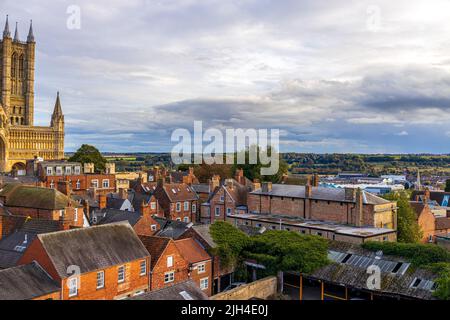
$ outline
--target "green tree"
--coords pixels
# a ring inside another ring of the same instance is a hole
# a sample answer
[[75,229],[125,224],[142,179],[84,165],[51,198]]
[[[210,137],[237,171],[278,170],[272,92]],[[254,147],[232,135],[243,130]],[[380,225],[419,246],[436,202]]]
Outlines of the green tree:
[[398,209],[397,214],[397,241],[407,243],[415,243],[419,242],[422,238],[423,234],[418,223],[414,209],[411,206],[409,202],[410,197],[410,193],[406,191],[402,191],[388,194],[384,196],[386,200],[397,201],[397,205]]
[[[272,159],[272,152],[276,152],[276,156],[278,163],[278,169],[276,174],[272,175],[261,175],[261,169],[265,167],[270,167],[270,165],[263,165],[259,156],[261,150],[259,146],[249,146],[251,147],[245,151],[235,154],[234,163],[232,171],[234,172],[238,169],[243,169],[245,177],[251,180],[257,179],[261,181],[266,181],[276,183],[281,182],[283,175],[287,173],[289,167],[287,163],[281,158],[281,154],[274,150],[270,147],[267,148],[267,155]],[[252,164],[250,162],[250,150],[250,149],[258,155],[256,161],[256,163]],[[238,162],[239,156],[245,157],[245,164],[239,164]]]
[[446,182],[445,188],[445,192],[450,192],[450,179],[447,179]]
[[275,274],[279,271],[296,271],[304,273],[310,273],[319,268],[327,265],[329,261],[327,256],[328,252],[328,244],[326,240],[320,237],[311,235],[303,235],[294,232],[282,230],[271,230],[251,238],[251,245],[246,249],[245,254],[248,258],[254,259],[266,267],[266,274]]
[[101,172],[105,170],[105,165],[107,161],[102,155],[96,147],[90,145],[83,144],[76,152],[73,156],[69,158],[69,161],[74,162],[79,162],[84,165],[86,163],[93,163],[95,167],[95,172]]

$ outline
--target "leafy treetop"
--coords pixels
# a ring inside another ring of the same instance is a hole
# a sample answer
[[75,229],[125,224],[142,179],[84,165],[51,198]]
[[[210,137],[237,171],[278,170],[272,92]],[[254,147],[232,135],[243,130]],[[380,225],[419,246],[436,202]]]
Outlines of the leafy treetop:
[[73,156],[69,158],[69,161],[75,162],[79,162],[83,165],[86,163],[93,163],[95,167],[95,172],[101,172],[105,170],[105,165],[107,161],[102,155],[96,147],[90,145],[83,144],[76,152]]

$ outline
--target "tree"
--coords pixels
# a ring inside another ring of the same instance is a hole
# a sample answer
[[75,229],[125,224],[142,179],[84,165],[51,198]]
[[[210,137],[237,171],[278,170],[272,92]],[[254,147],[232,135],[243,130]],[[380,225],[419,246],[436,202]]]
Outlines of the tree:
[[[261,169],[265,167],[269,167],[271,165],[263,165],[259,156],[261,150],[259,146],[250,146],[250,148],[245,151],[243,151],[234,155],[235,159],[234,158],[233,173],[238,169],[243,169],[245,177],[246,177],[252,181],[256,179],[263,181],[273,182],[276,183],[281,181],[284,174],[286,174],[288,170],[288,165],[281,157],[281,155],[270,147],[267,148],[267,155],[272,159],[272,152],[276,152],[276,156],[278,161],[278,169],[276,174],[272,175],[261,175]],[[250,150],[250,149],[258,155],[255,165],[250,163]],[[245,164],[240,164],[238,163],[239,155],[245,158]]]
[[447,179],[446,181],[445,192],[450,192],[450,179]]
[[397,214],[397,241],[407,243],[415,243],[419,242],[422,238],[423,234],[418,223],[414,209],[411,206],[409,202],[410,197],[407,191],[397,192],[388,194],[384,196],[385,199],[393,201],[397,201],[397,205],[398,209]]
[[246,250],[245,255],[249,258],[254,259],[259,263],[266,267],[266,274],[275,274],[279,271],[295,271],[305,273],[310,273],[321,267],[325,266],[329,263],[328,256],[328,242],[320,236],[304,235],[294,232],[283,230],[271,230],[259,235],[255,236],[251,238],[251,244]]
[[79,162],[83,165],[86,163],[93,163],[95,167],[95,172],[101,172],[105,170],[105,165],[107,161],[102,155],[96,147],[90,145],[83,144],[76,152],[73,156],[69,158],[69,161],[74,162]]

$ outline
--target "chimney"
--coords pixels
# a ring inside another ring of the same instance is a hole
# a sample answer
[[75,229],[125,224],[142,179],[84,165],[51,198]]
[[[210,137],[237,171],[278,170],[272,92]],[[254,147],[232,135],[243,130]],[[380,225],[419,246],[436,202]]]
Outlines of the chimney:
[[220,183],[220,176],[218,175],[213,175],[209,182],[209,191],[212,192],[214,191],[216,187],[219,187]]
[[231,179],[227,179],[226,184],[227,188],[233,190],[233,180]]
[[189,176],[193,177],[194,175],[194,168],[190,166],[189,169]]
[[162,178],[158,178],[157,182],[157,186],[159,187],[163,187],[165,182],[165,179],[161,177]]
[[147,204],[146,204],[144,200],[143,200],[141,204],[140,211],[141,209],[141,215],[144,217],[150,217],[151,213],[150,214],[151,209],[150,211],[150,206]]
[[354,191],[356,191],[355,201],[356,203],[355,207],[356,213],[356,225],[360,227],[363,225],[363,191],[359,188],[358,188]]
[[426,188],[424,194],[424,202],[428,202],[430,199],[430,192],[429,188]]
[[87,216],[89,217],[89,204],[87,200],[83,200],[83,204],[82,202],[83,206],[84,212],[86,215]]
[[244,172],[242,168],[240,168],[236,170],[235,175],[235,179],[238,183],[243,184],[244,184]]
[[143,184],[144,180],[143,182],[143,177],[141,172],[139,172],[138,181],[137,180],[138,184]]
[[272,182],[263,182],[261,188],[262,188],[262,192],[263,192],[267,193],[272,191]]
[[97,197],[97,192],[96,188],[92,187],[90,187],[89,189],[88,187],[87,194],[87,195],[93,199],[96,199]]
[[57,184],[57,190],[66,195],[66,196],[70,196],[71,192],[71,186],[69,182],[67,181],[58,181]]
[[305,197],[307,198],[311,198],[312,196],[312,186],[309,184],[308,183],[305,187]]
[[313,176],[313,186],[315,187],[319,187],[319,177],[317,173],[316,172]]
[[99,209],[105,209],[106,207],[107,199],[106,195],[102,194],[100,194],[98,195]]
[[354,188],[346,187],[344,188],[345,192],[345,200],[348,201],[355,201],[356,193],[356,189]]
[[128,199],[128,189],[124,188],[119,188],[119,197],[124,200]]
[[252,190],[253,191],[261,188],[261,184],[259,180],[258,179],[254,179],[253,181]]

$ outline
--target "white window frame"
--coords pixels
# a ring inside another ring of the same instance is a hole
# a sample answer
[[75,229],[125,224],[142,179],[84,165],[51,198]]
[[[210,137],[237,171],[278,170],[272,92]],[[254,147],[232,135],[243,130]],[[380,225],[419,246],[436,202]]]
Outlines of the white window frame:
[[176,212],[180,212],[181,210],[181,204],[182,203],[178,202],[176,204]]
[[200,264],[199,264],[197,268],[197,273],[202,274],[200,273],[205,273],[206,271],[206,264],[204,263]]
[[189,223],[189,217],[184,217],[183,220],[185,223]]
[[46,167],[46,174],[49,176],[53,175],[53,167]]
[[54,185],[54,181],[52,179],[49,186],[50,189],[53,189],[55,184]]
[[78,208],[74,208],[74,221],[77,222],[78,220]]
[[151,231],[157,231],[157,227],[154,223],[152,226],[151,224]]
[[140,263],[140,276],[145,276],[147,273],[147,264],[146,260],[142,260]]
[[232,214],[232,208],[227,208],[227,214],[228,216]]
[[156,208],[156,202],[151,202],[150,204],[150,208],[153,210],[157,209]]
[[186,201],[184,203],[184,211],[189,211],[189,203],[190,202]]
[[63,174],[63,170],[61,166],[57,166],[55,172],[56,170],[56,175],[62,175]]
[[207,277],[208,278],[204,278],[200,279],[200,288],[201,290],[205,290],[208,289],[209,285],[209,278]]
[[74,169],[74,173],[77,175],[79,175],[81,173],[81,169],[80,166],[76,166]]
[[78,278],[76,277],[72,277],[68,279],[69,297],[74,297],[78,295]]
[[169,271],[171,272],[166,272],[164,275],[164,283],[170,283],[175,281],[175,272],[173,271]]
[[[125,282],[125,265],[124,267],[123,265],[118,267],[118,283],[121,283]],[[122,273],[122,277],[121,275]]]
[[[102,187],[105,188],[110,188],[110,183],[109,179],[103,179],[102,182]],[[106,185],[105,183],[106,181]]]
[[196,211],[196,205],[194,202],[192,205],[192,213],[196,213],[197,209]]
[[166,263],[168,268],[173,267],[174,263],[174,261],[173,256],[168,256],[166,260]]
[[220,207],[216,206],[215,209],[215,216],[218,217],[219,217],[221,213],[220,212]]
[[72,173],[72,167],[68,166],[66,166],[65,169],[65,175],[71,175]]
[[81,187],[81,183],[79,179],[78,179],[76,183],[76,189],[80,189]]
[[[98,271],[97,274],[96,289],[101,289],[105,287],[105,272],[103,271]],[[99,286],[99,282],[100,280],[100,284]],[[98,276],[101,275],[100,277]]]
[[91,181],[91,187],[98,188],[98,182],[99,184],[98,179],[94,179],[92,180]]

